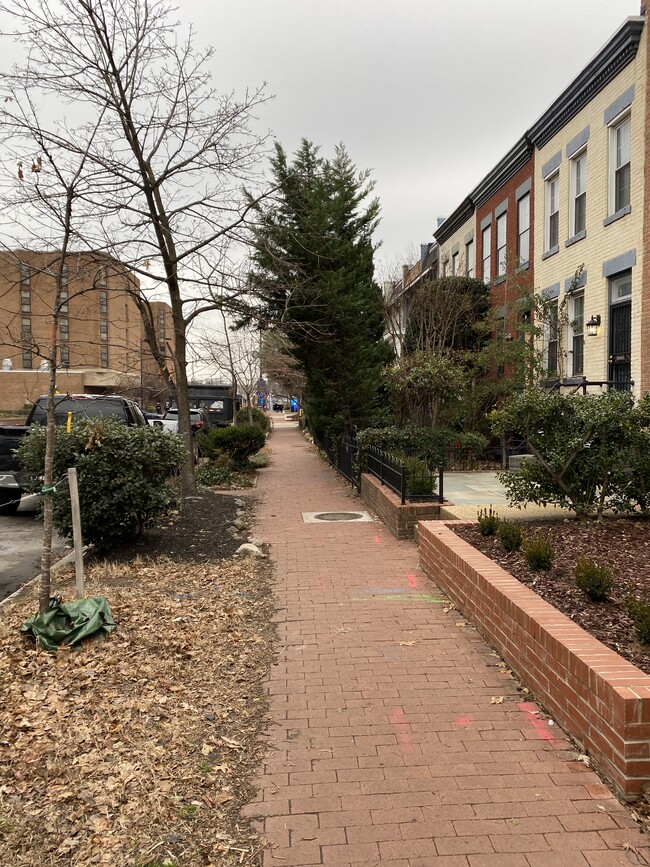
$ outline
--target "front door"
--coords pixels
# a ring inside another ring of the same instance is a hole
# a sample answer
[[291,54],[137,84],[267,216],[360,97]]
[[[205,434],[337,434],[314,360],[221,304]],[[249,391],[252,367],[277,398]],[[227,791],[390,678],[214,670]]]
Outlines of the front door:
[[609,343],[609,370],[608,379],[614,383],[613,388],[620,390],[629,390],[631,375],[631,301],[611,306],[610,312]]

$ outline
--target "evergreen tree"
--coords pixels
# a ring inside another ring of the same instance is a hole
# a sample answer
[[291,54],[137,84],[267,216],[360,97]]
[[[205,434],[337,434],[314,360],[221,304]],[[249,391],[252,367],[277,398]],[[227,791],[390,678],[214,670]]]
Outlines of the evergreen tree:
[[313,143],[304,140],[291,163],[278,143],[271,165],[277,190],[274,202],[256,205],[258,220],[255,236],[251,285],[262,305],[254,312],[272,327],[283,329],[290,341],[295,359],[303,366],[306,378],[306,412],[311,429],[317,435],[328,432],[337,434],[376,423],[382,412],[379,390],[382,371],[392,354],[383,337],[384,327],[381,306],[381,291],[373,279],[373,232],[378,224],[379,204],[377,199],[368,200],[373,188],[366,171],[359,173],[342,145],[336,148],[334,159],[322,159]]

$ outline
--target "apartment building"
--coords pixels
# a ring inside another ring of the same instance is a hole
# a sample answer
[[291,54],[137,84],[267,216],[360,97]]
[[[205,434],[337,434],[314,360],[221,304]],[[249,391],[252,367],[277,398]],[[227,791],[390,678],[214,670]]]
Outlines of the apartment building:
[[[504,316],[518,294],[533,290],[545,301],[546,313],[540,344],[548,379],[563,388],[581,387],[594,391],[612,387],[632,390],[637,396],[650,391],[650,119],[648,108],[649,46],[644,2],[639,16],[629,17],[573,80],[433,234],[439,248],[441,275],[470,274],[490,284],[493,309]],[[517,322],[505,326],[514,338]]]
[[[158,369],[145,342],[140,314],[135,300],[140,291],[138,279],[120,264],[105,254],[68,254],[61,271],[61,302],[58,320],[57,388],[61,391],[96,393],[142,391],[144,377],[158,376]],[[0,253],[0,409],[17,410],[46,390],[48,381],[47,359],[51,342],[57,271],[60,266],[60,256],[56,253],[18,250]],[[158,302],[154,306],[160,342],[166,346],[173,335],[168,305]]]

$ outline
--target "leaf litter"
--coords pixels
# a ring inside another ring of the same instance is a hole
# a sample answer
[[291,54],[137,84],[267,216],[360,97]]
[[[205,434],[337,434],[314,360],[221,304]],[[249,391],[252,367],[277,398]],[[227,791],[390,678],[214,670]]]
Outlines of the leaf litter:
[[[108,639],[86,642],[80,650],[61,649],[54,655],[37,648],[16,628],[37,607],[37,588],[34,584],[3,608],[0,619],[0,863],[21,867],[83,867],[87,865],[195,867],[260,864],[264,841],[239,811],[254,795],[251,779],[263,756],[267,706],[262,684],[270,666],[275,638],[269,564],[248,558],[200,564],[136,558],[131,563],[95,564],[86,577],[86,592],[108,597],[118,628]],[[74,576],[71,570],[54,578],[53,593],[74,599]]]

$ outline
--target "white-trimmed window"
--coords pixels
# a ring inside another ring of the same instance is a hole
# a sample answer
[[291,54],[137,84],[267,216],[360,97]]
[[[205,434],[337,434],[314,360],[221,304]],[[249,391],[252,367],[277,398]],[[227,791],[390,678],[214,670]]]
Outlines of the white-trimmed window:
[[474,240],[472,239],[466,243],[465,248],[466,276],[470,277],[474,277],[475,261],[475,257]]
[[530,253],[530,194],[528,193],[518,200],[518,257],[520,266],[529,263]]
[[506,274],[506,242],[507,220],[507,215],[505,211],[496,219],[496,232],[497,254],[496,264],[497,278]]
[[458,276],[459,272],[459,252],[455,252],[452,256],[452,276]]
[[584,371],[584,294],[580,293],[573,296],[571,300],[571,318],[570,322],[571,334],[571,372],[573,376],[583,375]]
[[482,230],[482,278],[484,282],[489,283],[491,279],[491,224]]
[[586,189],[587,167],[587,153],[584,149],[580,154],[573,157],[570,164],[571,179],[570,206],[570,236],[573,237],[586,230]]
[[554,299],[548,306],[547,336],[546,355],[546,366],[549,376],[557,375],[558,371],[558,301]]
[[545,250],[549,251],[559,246],[559,172],[545,181]]
[[610,214],[614,214],[630,206],[631,156],[631,119],[629,115],[610,127],[609,191]]

